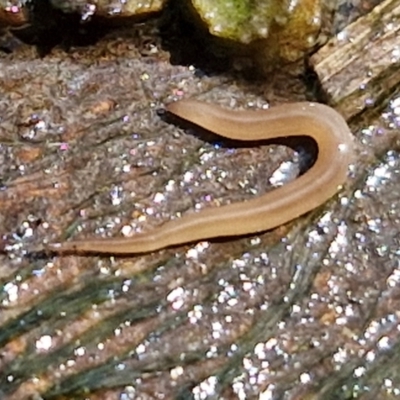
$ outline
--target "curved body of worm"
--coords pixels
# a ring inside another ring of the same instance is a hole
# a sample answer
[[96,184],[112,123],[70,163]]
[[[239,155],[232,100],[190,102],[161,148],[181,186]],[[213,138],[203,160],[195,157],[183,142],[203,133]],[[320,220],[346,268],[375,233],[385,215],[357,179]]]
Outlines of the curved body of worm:
[[321,205],[335,194],[346,179],[349,165],[353,158],[353,139],[347,123],[335,110],[323,104],[307,102],[293,103],[258,111],[235,111],[190,99],[171,103],[167,108],[170,113],[226,138],[244,141],[256,141],[280,137],[301,136],[308,136],[315,140],[318,146],[318,154],[316,162],[307,172],[288,184],[263,195],[247,201],[204,210],[165,223],[148,232],[140,233],[128,238],[90,239],[49,244],[48,249],[59,252],[67,251],[122,254],[144,253],[179,244],[220,237],[243,235],[268,230],[283,224],[300,216]]

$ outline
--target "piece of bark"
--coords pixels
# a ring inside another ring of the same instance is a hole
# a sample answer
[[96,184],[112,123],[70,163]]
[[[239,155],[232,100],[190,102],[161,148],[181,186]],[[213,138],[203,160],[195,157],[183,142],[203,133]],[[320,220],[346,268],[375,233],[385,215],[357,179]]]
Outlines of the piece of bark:
[[328,102],[332,105],[348,119],[358,114],[368,107],[379,105],[382,101],[400,83],[400,4],[398,0],[386,0],[375,8],[368,14],[357,20],[333,38],[315,54],[311,58],[311,63],[320,79],[322,87],[328,98]]

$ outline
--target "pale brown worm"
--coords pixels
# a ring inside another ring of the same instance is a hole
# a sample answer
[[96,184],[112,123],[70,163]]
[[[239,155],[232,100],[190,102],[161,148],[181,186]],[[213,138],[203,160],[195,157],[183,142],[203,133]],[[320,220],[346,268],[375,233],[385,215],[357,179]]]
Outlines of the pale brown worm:
[[167,222],[147,232],[139,233],[127,238],[90,239],[48,244],[48,249],[59,252],[65,251],[119,254],[145,253],[175,245],[213,238],[244,235],[268,230],[286,223],[316,208],[335,195],[346,179],[349,165],[353,159],[353,137],[346,122],[334,109],[319,103],[304,102],[287,104],[260,111],[234,111],[191,99],[176,102],[167,106],[167,111],[181,118],[226,138],[243,141],[257,141],[275,138],[298,136],[308,136],[315,140],[319,149],[315,163],[307,172],[288,184],[253,199],[246,201],[203,210]]

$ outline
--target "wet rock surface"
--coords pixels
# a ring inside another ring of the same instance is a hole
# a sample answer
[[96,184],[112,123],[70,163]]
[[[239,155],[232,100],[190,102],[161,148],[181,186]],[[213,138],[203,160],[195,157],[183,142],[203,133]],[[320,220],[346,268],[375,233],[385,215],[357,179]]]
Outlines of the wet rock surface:
[[345,187],[336,198],[307,216],[270,232],[232,240],[197,243],[135,257],[58,256],[39,251],[49,241],[77,238],[127,235],[204,207],[214,207],[255,196],[297,176],[300,155],[281,145],[240,147],[194,130],[185,130],[160,117],[158,110],[171,101],[190,96],[236,108],[257,108],[311,96],[302,79],[277,74],[269,81],[252,82],[227,73],[207,75],[192,67],[172,65],[157,36],[155,26],[150,24],[106,36],[93,46],[65,51],[57,47],[41,60],[32,47],[22,45],[13,53],[0,55],[0,228],[2,253],[0,257],[0,389],[1,399],[114,399],[155,398],[161,395],[169,399],[237,399],[244,398],[297,399],[396,398],[400,389],[398,368],[399,328],[400,148],[398,138],[400,123],[400,95],[395,92],[380,115],[365,115],[351,122],[358,156]]
[[160,11],[166,2],[165,0],[129,0],[125,1],[117,0],[99,0],[95,2],[91,2],[84,0],[50,0],[51,5],[55,8],[67,13],[71,13],[76,12],[82,15],[86,18],[95,14],[110,17],[125,17],[136,16],[142,14],[152,14]]

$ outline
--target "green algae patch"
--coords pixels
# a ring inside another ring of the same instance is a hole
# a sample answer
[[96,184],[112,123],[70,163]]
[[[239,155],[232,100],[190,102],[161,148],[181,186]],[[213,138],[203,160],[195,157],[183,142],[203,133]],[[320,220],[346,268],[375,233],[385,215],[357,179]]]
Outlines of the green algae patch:
[[206,26],[209,33],[217,37],[242,44],[255,44],[254,51],[261,52],[263,57],[270,59],[281,59],[289,61],[294,61],[302,57],[308,50],[314,46],[321,28],[322,19],[321,0],[315,0],[191,0],[191,4],[198,16]]
[[282,8],[279,1],[260,1],[256,2],[248,0],[193,0],[192,5],[199,14],[201,18],[207,25],[211,34],[243,43],[247,43],[258,38],[268,36],[268,28],[271,24],[272,20],[277,16]]

